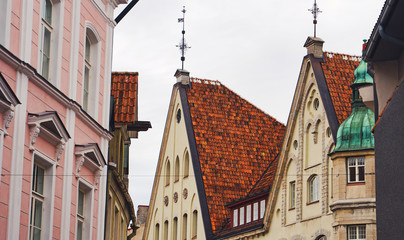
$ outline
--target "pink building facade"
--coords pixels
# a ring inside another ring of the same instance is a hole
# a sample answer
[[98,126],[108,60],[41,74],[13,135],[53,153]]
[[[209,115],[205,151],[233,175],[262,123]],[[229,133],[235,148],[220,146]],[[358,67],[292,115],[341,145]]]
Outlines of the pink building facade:
[[112,137],[109,127],[112,44],[113,30],[116,24],[113,19],[114,8],[128,0],[1,0],[0,5],[0,204],[0,239],[104,239],[104,229],[106,185],[106,162],[108,151],[108,142]]

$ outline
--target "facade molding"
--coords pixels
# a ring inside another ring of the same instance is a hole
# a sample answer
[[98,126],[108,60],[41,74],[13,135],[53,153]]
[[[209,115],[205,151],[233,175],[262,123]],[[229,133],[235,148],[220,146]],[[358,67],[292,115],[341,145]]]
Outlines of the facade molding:
[[110,140],[113,136],[111,132],[101,126],[98,122],[82,109],[80,105],[74,100],[69,98],[65,95],[58,89],[46,80],[40,75],[36,71],[32,66],[25,62],[20,60],[14,55],[6,49],[0,45],[0,58],[7,63],[19,72],[25,75],[33,83],[55,99],[57,101],[64,106],[75,111],[77,116],[89,127],[95,132],[108,140]]
[[[116,23],[111,16],[108,16],[106,12],[102,9],[101,8],[97,2],[99,1],[95,0],[90,0],[91,3],[98,12],[103,18],[108,25],[114,28],[116,25]],[[109,2],[113,4],[111,5],[115,8],[121,3],[127,3],[125,2],[121,2],[111,1]],[[104,7],[105,9],[105,6]]]

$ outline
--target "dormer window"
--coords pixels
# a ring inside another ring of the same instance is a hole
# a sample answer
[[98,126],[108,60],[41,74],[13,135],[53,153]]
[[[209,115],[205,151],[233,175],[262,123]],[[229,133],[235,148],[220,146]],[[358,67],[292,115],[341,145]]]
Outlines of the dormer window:
[[231,213],[232,227],[236,227],[248,224],[250,224],[263,218],[265,214],[266,201],[267,195],[263,196],[258,197],[260,198],[255,198],[247,200],[240,204],[234,205],[230,208],[232,209]]

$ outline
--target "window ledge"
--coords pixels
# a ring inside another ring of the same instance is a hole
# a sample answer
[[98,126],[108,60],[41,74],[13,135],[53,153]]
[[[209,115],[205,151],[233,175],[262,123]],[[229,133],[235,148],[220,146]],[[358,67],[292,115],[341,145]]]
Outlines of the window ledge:
[[363,182],[348,182],[347,185],[350,186],[361,185],[365,185],[365,184],[364,180]]
[[295,210],[295,207],[291,208],[287,209],[290,211]]
[[314,201],[306,203],[306,205],[309,205],[319,203],[319,200],[315,200],[317,201]]

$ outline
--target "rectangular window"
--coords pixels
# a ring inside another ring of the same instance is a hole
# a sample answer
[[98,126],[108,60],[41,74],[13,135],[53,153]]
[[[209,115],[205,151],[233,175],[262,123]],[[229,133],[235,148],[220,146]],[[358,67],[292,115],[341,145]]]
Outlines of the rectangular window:
[[238,225],[243,225],[245,222],[245,218],[244,220],[245,215],[244,212],[245,210],[244,209],[246,208],[242,207],[240,209],[240,224]]
[[259,220],[258,219],[259,215],[258,217],[259,208],[258,210],[259,206],[258,202],[255,202],[253,205],[253,221]]
[[251,221],[251,205],[247,205],[246,210],[246,223],[252,222]]
[[366,226],[364,225],[359,225],[355,226],[348,226],[348,240],[366,240]]
[[265,200],[261,200],[260,205],[260,218],[263,218],[265,213]]
[[233,210],[233,227],[239,226],[238,225],[238,209],[234,209],[236,210]]
[[290,191],[289,192],[290,196],[289,200],[290,199],[289,205],[290,209],[294,209],[295,207],[295,181],[291,182],[289,184]]
[[30,229],[30,240],[40,240],[42,232],[42,218],[44,198],[44,177],[45,169],[38,165],[34,164],[32,184],[32,193],[31,206]]
[[88,111],[89,101],[89,89],[90,81],[91,61],[91,42],[88,36],[86,36],[85,47],[85,65],[84,70],[83,89],[83,109],[86,111]]
[[319,178],[316,174],[315,176],[311,177],[309,181],[309,203],[318,201],[319,199]]
[[348,161],[348,181],[349,183],[364,182],[365,180],[365,158],[363,157],[359,157],[357,158],[349,158]]
[[49,0],[44,0],[42,3],[43,9],[42,7],[41,28],[41,34],[40,57],[40,62],[39,64],[40,72],[45,79],[49,79],[49,73],[50,55],[51,43],[52,21],[52,2]]
[[84,201],[85,195],[85,194],[83,190],[79,189],[78,193],[77,210],[77,228],[76,239],[78,240],[82,240],[83,238],[83,234],[84,216],[84,207],[85,199]]

